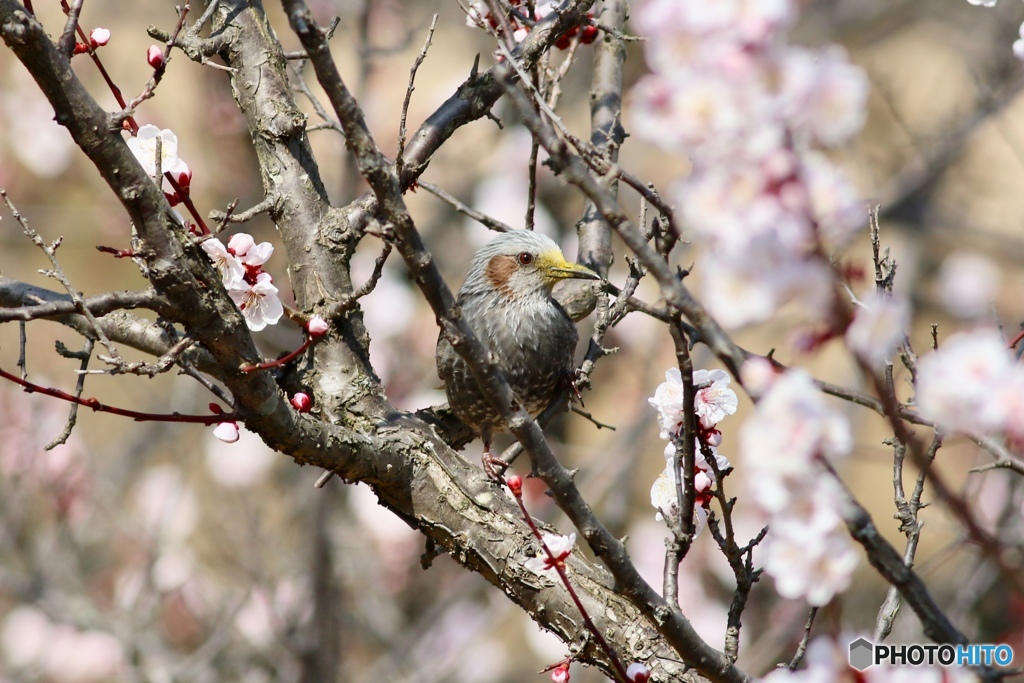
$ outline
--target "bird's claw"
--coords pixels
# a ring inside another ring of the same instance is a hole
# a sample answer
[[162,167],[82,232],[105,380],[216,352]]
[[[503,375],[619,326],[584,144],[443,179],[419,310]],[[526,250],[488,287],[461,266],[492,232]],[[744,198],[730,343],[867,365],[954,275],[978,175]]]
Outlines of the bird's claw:
[[483,468],[488,477],[495,481],[501,481],[504,474],[508,468],[509,464],[492,454],[489,449],[484,451],[481,458]]
[[566,373],[565,380],[569,388],[571,402],[576,402],[585,407],[582,395],[580,391],[581,381],[578,368],[577,370]]

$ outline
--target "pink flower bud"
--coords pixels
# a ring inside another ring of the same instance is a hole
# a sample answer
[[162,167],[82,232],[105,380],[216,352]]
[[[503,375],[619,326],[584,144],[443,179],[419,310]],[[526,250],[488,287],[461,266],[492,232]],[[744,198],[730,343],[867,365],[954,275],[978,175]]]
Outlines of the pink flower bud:
[[518,475],[511,475],[506,478],[506,483],[513,495],[517,498],[521,497],[522,493],[522,478]]
[[705,434],[705,439],[708,445],[713,447],[717,447],[721,445],[723,439],[722,434],[718,429],[710,429]]
[[223,414],[224,412],[223,408],[218,404],[212,402],[207,405],[212,414],[219,415]]
[[304,413],[309,411],[311,407],[311,399],[305,392],[298,392],[292,396],[290,400],[291,405],[297,410]]
[[244,233],[237,233],[229,239],[227,246],[228,252],[237,257],[244,257],[255,244],[254,240],[251,235]]
[[173,177],[181,189],[186,192],[190,187],[192,176],[192,171],[182,162],[178,167],[171,171]]
[[554,683],[569,683],[570,678],[569,668],[567,664],[562,664],[551,671],[551,681]]
[[105,45],[109,42],[111,35],[110,30],[103,28],[94,28],[90,34],[90,42],[92,47],[95,48]]
[[148,48],[146,57],[148,64],[155,69],[161,68],[164,62],[163,51],[158,45],[152,45]]
[[233,443],[239,441],[239,429],[237,423],[233,421],[221,422],[215,428],[213,433],[216,438],[227,443]]
[[321,316],[315,316],[306,324],[306,330],[312,338],[316,338],[325,334],[329,329],[329,325]]
[[627,679],[633,683],[647,683],[650,676],[650,671],[646,666],[638,662],[631,663],[626,671]]

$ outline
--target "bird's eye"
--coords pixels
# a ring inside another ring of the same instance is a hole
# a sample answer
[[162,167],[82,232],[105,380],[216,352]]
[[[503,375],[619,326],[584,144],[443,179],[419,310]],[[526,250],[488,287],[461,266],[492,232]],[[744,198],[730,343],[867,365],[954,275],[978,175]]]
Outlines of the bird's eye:
[[528,252],[523,252],[518,255],[517,259],[520,264],[524,266],[531,265],[534,261],[534,255]]

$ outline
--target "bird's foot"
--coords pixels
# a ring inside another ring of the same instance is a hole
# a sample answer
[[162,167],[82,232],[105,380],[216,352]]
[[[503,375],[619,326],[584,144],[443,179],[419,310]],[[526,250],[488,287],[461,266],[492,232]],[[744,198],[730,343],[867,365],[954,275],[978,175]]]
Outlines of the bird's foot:
[[565,380],[569,390],[571,402],[576,402],[585,407],[582,395],[580,391],[581,381],[578,370],[566,372]]
[[509,464],[491,453],[489,447],[487,447],[481,457],[483,468],[488,477],[495,481],[501,481],[504,474],[508,468]]

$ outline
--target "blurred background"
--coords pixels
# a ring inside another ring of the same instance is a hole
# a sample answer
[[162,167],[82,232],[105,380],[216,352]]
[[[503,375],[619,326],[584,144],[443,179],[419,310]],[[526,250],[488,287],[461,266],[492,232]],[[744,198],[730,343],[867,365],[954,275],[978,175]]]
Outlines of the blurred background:
[[[69,405],[0,383],[0,681],[317,681],[314,602],[329,601],[340,681],[507,683],[538,679],[537,672],[566,655],[566,649],[479,577],[441,556],[423,570],[424,539],[378,505],[369,488],[332,481],[321,491],[312,487],[320,472],[298,467],[247,432],[237,444],[223,445],[206,427],[136,422],[83,410],[67,444],[43,451],[64,427]],[[1002,325],[1011,337],[1024,317],[1024,99],[1024,68],[1012,53],[1024,7],[1008,0],[989,10],[958,0],[805,2],[792,41],[809,46],[841,43],[872,81],[868,123],[856,142],[833,156],[857,181],[867,206],[880,205],[882,239],[899,265],[895,284],[916,306],[910,341],[921,354],[930,347],[933,323],[940,337],[979,325]],[[646,401],[674,361],[666,329],[634,312],[605,339],[619,351],[599,362],[585,408],[614,432],[571,414],[556,420],[547,435],[603,521],[621,537],[650,583],[660,587],[666,530],[650,505],[649,488],[664,466],[655,410]],[[70,281],[86,295],[145,286],[131,262],[96,253],[96,245],[127,248],[131,225],[95,171],[77,150],[20,63],[5,49],[0,51],[0,184],[43,239],[64,238],[58,254]],[[332,43],[335,58],[385,153],[394,155],[407,76],[435,12],[440,16],[428,57],[419,70],[408,118],[412,131],[467,78],[476,55],[489,67],[493,44],[453,0],[319,0],[309,3],[319,20],[342,19]],[[165,78],[136,119],[177,133],[180,155],[193,170],[192,196],[203,215],[238,198],[241,211],[263,198],[259,170],[224,71],[195,64],[176,51]],[[937,505],[926,509],[916,567],[950,617],[972,640],[1024,646],[1024,601],[1005,590]],[[529,137],[504,102],[494,109],[504,128],[484,119],[464,127],[434,156],[423,178],[485,213],[521,228],[526,207]],[[444,402],[432,361],[437,327],[397,256],[392,256],[375,291],[362,301],[374,362],[394,405],[409,411]],[[111,29],[112,39],[99,54],[127,98],[142,90],[148,78],[146,25],[172,30],[176,18],[170,2],[88,0],[81,25]],[[980,519],[1012,547],[1024,543],[1021,479],[1007,471],[967,472],[991,460],[968,441],[952,438],[940,451],[937,467],[968,495]],[[902,551],[904,540],[893,517],[891,436],[877,414],[836,400],[855,425],[856,449],[841,473],[887,537]],[[757,675],[792,657],[807,616],[807,606],[777,598],[767,577],[754,590],[744,617],[739,665]],[[700,635],[720,649],[734,579],[707,532],[682,563],[681,604]],[[472,254],[491,234],[421,188],[405,200],[453,288],[457,288]],[[84,393],[111,404],[156,412],[204,413],[212,396],[190,379],[169,373],[155,378],[90,376]],[[783,313],[767,324],[736,331],[737,343],[830,381],[861,388],[851,356],[836,341],[808,356],[792,349],[795,315]],[[819,617],[814,632],[871,632],[887,587],[863,560],[852,587]],[[78,362],[55,354],[55,341],[80,350],[81,338],[53,323],[27,325],[27,368],[32,382],[72,390]],[[541,166],[537,223],[572,255],[584,200]],[[61,286],[38,272],[50,264],[5,210],[0,210],[0,274],[51,289]],[[364,190],[336,132],[309,133],[334,203],[345,204]],[[577,136],[588,137],[591,46],[579,46],[557,110]],[[689,168],[633,136],[622,149],[621,165],[664,191]],[[256,335],[267,357],[299,344],[300,332],[286,322]],[[530,510],[567,533],[573,529],[532,480],[527,484]],[[872,286],[871,252],[866,233],[839,256],[865,273],[860,292]],[[118,108],[91,61],[79,55],[75,69],[105,108]],[[19,354],[18,325],[0,325],[0,367],[13,372]],[[751,402],[740,395],[740,413],[722,423],[722,453],[736,460],[736,435]],[[368,236],[354,263],[357,282],[369,277],[382,243]],[[763,521],[741,498],[734,514],[742,539],[756,535]],[[916,618],[901,611],[891,638],[898,643],[923,641]],[[55,37],[64,25],[58,4],[36,1],[36,11]],[[286,50],[299,47],[275,3],[266,8]],[[266,264],[286,299],[290,296],[283,250]],[[626,70],[630,84],[645,72],[642,48],[632,42]],[[275,243],[274,226],[263,215],[241,229]],[[624,280],[626,251],[617,243],[612,282]],[[704,347],[696,347],[695,367],[718,367]],[[742,469],[725,481],[730,494],[743,492]],[[621,204],[635,218],[639,199],[624,190]],[[604,680],[595,672],[573,668],[574,681]],[[637,295],[655,304],[657,290],[644,282]],[[308,100],[296,94],[312,125],[320,122]],[[684,245],[677,251],[680,266],[694,261]],[[475,463],[480,445],[471,443],[463,453]]]

